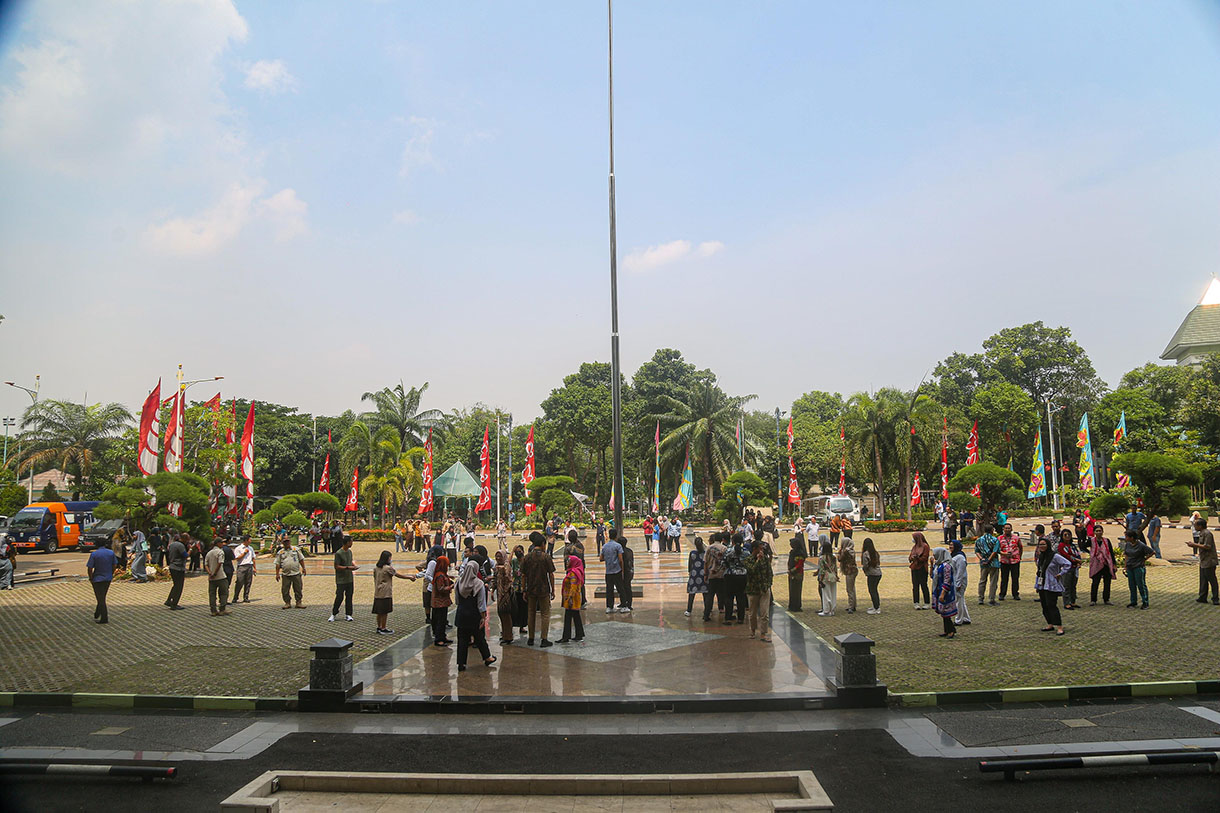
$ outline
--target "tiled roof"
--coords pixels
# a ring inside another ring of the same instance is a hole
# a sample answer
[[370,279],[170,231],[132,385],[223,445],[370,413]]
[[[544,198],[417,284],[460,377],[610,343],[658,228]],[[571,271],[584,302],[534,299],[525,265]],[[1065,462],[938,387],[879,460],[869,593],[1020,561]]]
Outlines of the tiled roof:
[[1182,356],[1192,347],[1220,345],[1220,305],[1197,305],[1186,317],[1161,355],[1161,359],[1173,359]]

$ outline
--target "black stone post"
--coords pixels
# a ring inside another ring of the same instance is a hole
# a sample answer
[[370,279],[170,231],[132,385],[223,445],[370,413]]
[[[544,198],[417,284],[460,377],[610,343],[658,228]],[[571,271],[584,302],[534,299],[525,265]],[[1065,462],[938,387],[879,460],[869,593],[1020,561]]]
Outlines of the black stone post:
[[363,682],[353,683],[353,658],[350,651],[355,642],[335,638],[331,638],[309,647],[315,656],[310,664],[310,685],[298,692],[298,700],[302,710],[340,709],[350,697],[361,692],[363,688]]
[[837,646],[838,660],[835,677],[830,679],[830,685],[835,692],[840,705],[855,706],[886,705],[887,687],[877,682],[876,671],[876,656],[872,651],[875,641],[859,633],[847,633],[833,638]]

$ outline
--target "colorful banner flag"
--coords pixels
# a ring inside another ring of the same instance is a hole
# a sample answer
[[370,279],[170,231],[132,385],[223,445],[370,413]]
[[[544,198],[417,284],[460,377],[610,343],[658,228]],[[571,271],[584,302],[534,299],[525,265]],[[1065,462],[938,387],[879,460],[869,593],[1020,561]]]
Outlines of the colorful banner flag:
[[155,388],[147,397],[142,408],[138,438],[137,465],[141,473],[145,476],[153,475],[157,470],[159,458],[159,426],[160,392],[161,384],[160,379]]
[[254,466],[254,439],[255,417],[255,404],[252,400],[245,423],[241,443],[241,476],[248,481],[253,480]]
[[913,507],[920,505],[922,497],[920,483],[920,476],[917,469],[915,473],[913,485],[910,497],[910,505]]
[[689,444],[686,453],[686,460],[681,482],[678,489],[678,492],[672,504],[672,510],[677,511],[685,510],[691,506],[693,499],[693,472],[691,466]]
[[[1120,419],[1114,433],[1114,450],[1115,454],[1119,454],[1119,446],[1126,437],[1125,416],[1125,409],[1120,413]],[[1122,472],[1116,472],[1117,487],[1124,488],[1131,486],[1131,481],[1129,476]]]
[[1027,498],[1046,497],[1047,491],[1045,477],[1045,465],[1040,427],[1036,438],[1029,484],[1027,492]]
[[330,484],[329,483],[329,464],[330,454],[328,450],[324,463],[324,467],[320,476],[317,491],[325,493],[329,493]]
[[801,496],[794,463],[792,457],[789,457],[789,479],[787,501],[791,504],[800,505],[801,501]]
[[480,495],[475,507],[475,511],[491,510],[492,506],[490,472],[489,426],[485,425],[485,433],[480,456]]
[[947,429],[947,418],[943,418],[942,441],[941,497],[946,501],[948,498],[948,478],[947,461],[948,440]]
[[792,418],[791,417],[787,431],[787,450],[789,455],[792,455],[794,435]]
[[845,479],[846,463],[846,452],[845,427],[841,425],[840,433],[841,445],[841,456],[840,473],[838,493],[839,496],[847,496]]
[[[526,444],[526,465],[521,478],[521,483],[527,487],[527,497],[528,495],[528,486],[535,478],[535,453],[534,426],[531,425],[529,431]],[[531,502],[524,502],[523,507],[526,516],[528,516],[536,510],[535,504]]]
[[[977,420],[975,420],[967,443],[967,465],[972,465],[980,462],[978,424]],[[981,488],[977,484],[971,488],[970,494],[976,497],[981,497]]]
[[[165,472],[178,473],[182,471],[183,457],[183,403],[184,399],[181,392],[176,392],[173,398],[166,434],[164,465]],[[167,506],[168,514],[179,518],[182,514],[182,507],[180,503],[170,502]]]
[[358,473],[359,471],[358,466],[354,469],[349,495],[344,508],[345,512],[354,512],[358,510],[358,494],[359,484]]
[[[227,469],[235,476],[239,476],[240,472],[234,450],[235,440],[236,406],[235,399],[231,402],[231,424],[227,427],[225,442],[230,451],[230,458]],[[227,514],[238,514],[238,508],[236,500],[236,486],[230,483],[223,486],[222,490],[227,499]]]
[[659,452],[660,434],[658,421],[656,425],[655,439],[654,478],[654,487],[652,501],[652,511],[655,513],[659,511],[660,501],[660,481]]
[[430,428],[429,433],[425,446],[425,457],[422,476],[422,484],[420,504],[417,513],[422,514],[433,510],[433,464],[432,441],[432,430]]
[[1082,417],[1077,436],[1077,447],[1081,449],[1079,461],[1079,490],[1087,491],[1094,488],[1093,458],[1091,447],[1091,442],[1087,411]]

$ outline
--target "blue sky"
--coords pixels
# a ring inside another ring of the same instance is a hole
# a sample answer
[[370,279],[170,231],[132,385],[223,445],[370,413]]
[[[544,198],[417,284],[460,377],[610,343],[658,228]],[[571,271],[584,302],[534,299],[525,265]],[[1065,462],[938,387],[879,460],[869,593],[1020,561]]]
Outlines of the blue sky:
[[[429,406],[451,408],[481,401],[531,418],[550,389],[584,360],[609,360],[604,5],[594,2],[354,2],[232,3],[220,0],[132,0],[126,3],[28,2],[0,6],[0,239],[4,247],[0,374],[24,382],[41,372],[46,396],[138,403],[158,377],[226,375],[225,392],[331,413],[358,407],[359,393],[399,380],[431,383]],[[888,385],[913,387],[938,360],[1008,326],[1038,319],[1070,327],[1111,385],[1128,369],[1155,358],[1220,264],[1220,12],[1212,2],[957,3],[633,2],[616,3],[616,138],[623,363],[628,375],[658,347],[676,346],[735,393],[757,393],[766,409],[814,388],[846,392]],[[17,415],[26,396],[4,387],[0,410]]]

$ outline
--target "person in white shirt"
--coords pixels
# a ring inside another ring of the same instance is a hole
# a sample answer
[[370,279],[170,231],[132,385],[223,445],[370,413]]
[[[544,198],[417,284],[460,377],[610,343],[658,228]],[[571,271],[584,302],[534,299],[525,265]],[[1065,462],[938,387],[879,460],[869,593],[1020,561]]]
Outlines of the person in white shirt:
[[807,518],[807,522],[805,530],[805,539],[817,539],[820,531],[820,526],[815,517],[811,516]]
[[255,562],[255,550],[249,543],[249,536],[245,535],[238,546],[234,550],[234,562],[236,569],[234,583],[233,604],[239,603],[239,593],[242,593],[245,603],[250,603],[249,595],[253,577],[256,571]]

